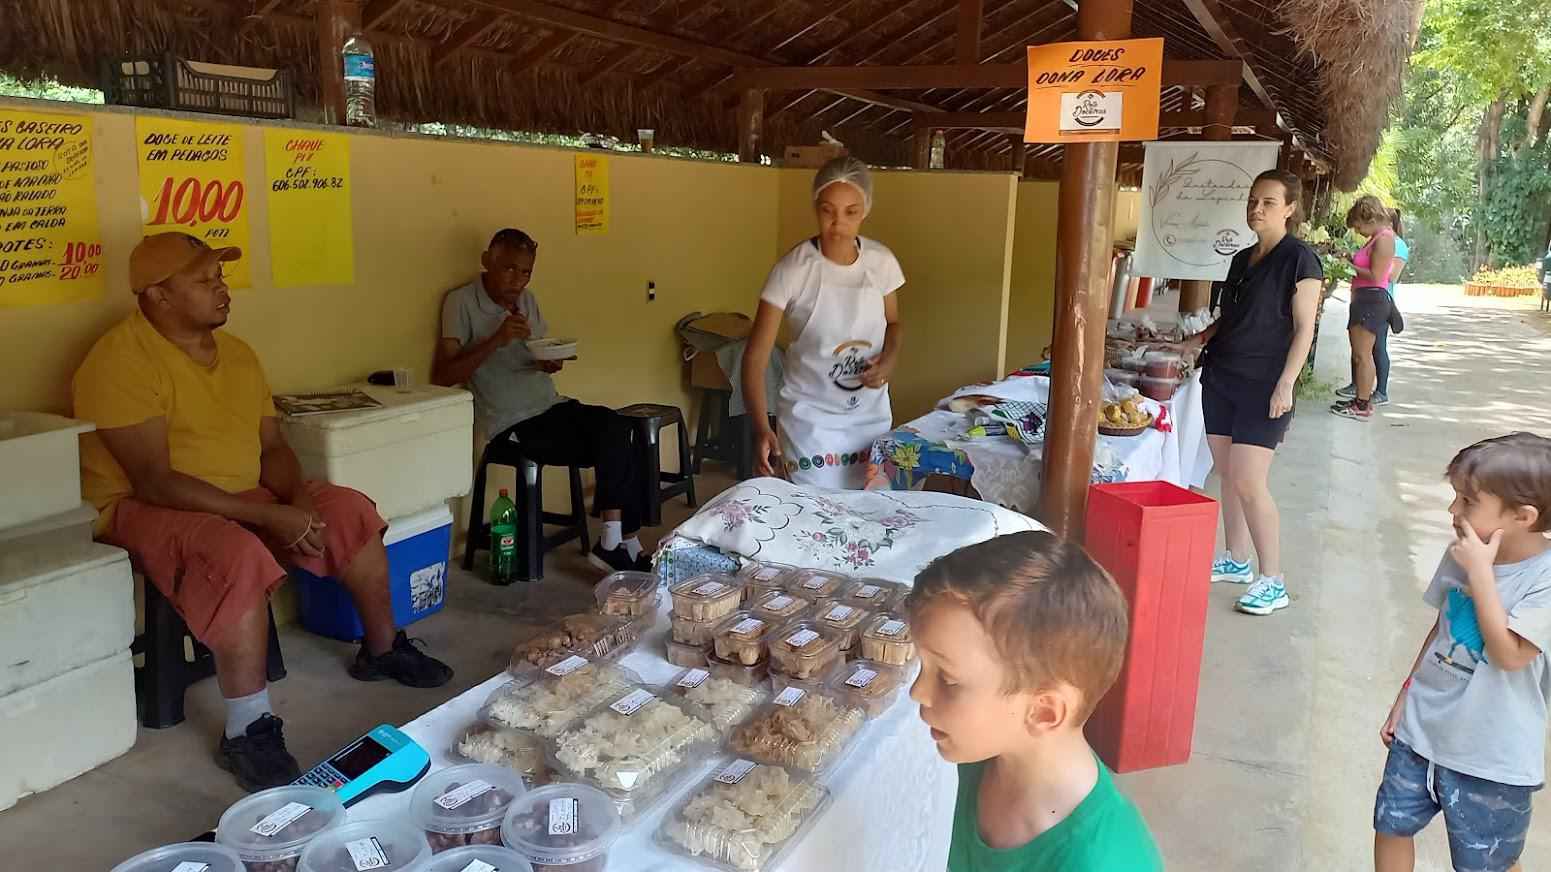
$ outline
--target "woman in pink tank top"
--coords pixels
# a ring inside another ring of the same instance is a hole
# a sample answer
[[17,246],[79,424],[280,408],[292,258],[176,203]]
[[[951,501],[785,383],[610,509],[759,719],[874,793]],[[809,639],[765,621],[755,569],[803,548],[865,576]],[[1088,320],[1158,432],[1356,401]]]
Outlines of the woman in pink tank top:
[[1356,273],[1352,281],[1348,327],[1355,395],[1353,399],[1339,401],[1331,406],[1331,411],[1337,415],[1365,422],[1372,416],[1372,395],[1376,385],[1377,375],[1373,352],[1379,332],[1386,329],[1394,307],[1388,288],[1398,263],[1394,258],[1395,240],[1390,211],[1374,195],[1364,195],[1357,200],[1347,214],[1347,226],[1370,240],[1352,258]]

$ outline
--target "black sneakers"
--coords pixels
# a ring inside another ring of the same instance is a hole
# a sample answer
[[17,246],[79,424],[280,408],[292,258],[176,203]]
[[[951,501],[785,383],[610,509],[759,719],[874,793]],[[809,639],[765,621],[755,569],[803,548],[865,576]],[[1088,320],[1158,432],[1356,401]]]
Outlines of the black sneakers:
[[354,678],[361,681],[377,681],[393,679],[407,686],[419,688],[435,688],[446,684],[454,675],[450,667],[420,650],[420,639],[410,640],[403,630],[399,630],[389,651],[379,656],[370,655],[363,644],[348,672]]
[[283,721],[272,714],[265,714],[248,726],[243,737],[222,739],[218,751],[217,764],[233,774],[244,789],[251,792],[290,784],[301,776],[297,760],[287,751],[282,731]]
[[622,544],[611,550],[604,550],[600,543],[593,546],[588,558],[589,562],[601,571],[608,573],[624,571],[632,571],[637,569],[637,563],[630,558],[628,551]]

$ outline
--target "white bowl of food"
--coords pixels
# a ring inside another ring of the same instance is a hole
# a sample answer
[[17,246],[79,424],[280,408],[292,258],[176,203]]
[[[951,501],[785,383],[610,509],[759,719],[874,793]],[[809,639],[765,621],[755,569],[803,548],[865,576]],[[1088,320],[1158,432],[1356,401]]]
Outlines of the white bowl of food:
[[577,340],[568,338],[545,338],[528,340],[526,344],[535,359],[545,361],[566,360],[576,357],[577,351]]

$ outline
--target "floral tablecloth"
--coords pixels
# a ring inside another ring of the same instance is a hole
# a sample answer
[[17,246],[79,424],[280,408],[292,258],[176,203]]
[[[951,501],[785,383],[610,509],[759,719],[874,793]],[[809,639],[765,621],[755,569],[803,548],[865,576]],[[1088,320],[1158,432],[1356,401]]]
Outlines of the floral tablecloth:
[[[919,489],[931,475],[943,475],[971,483],[984,500],[1022,512],[1036,512],[1042,471],[1042,442],[1030,446],[1004,435],[979,435],[966,415],[939,408],[876,439],[872,450],[869,488],[899,491]],[[1212,465],[1205,439],[1198,374],[1183,384],[1166,404],[1171,431],[1152,429],[1131,437],[1099,436],[1094,459],[1093,482],[1164,480],[1187,488],[1203,485]],[[1015,376],[990,385],[968,387],[954,394],[987,394],[1016,402],[1044,403],[1048,398],[1048,378],[1041,376]]]

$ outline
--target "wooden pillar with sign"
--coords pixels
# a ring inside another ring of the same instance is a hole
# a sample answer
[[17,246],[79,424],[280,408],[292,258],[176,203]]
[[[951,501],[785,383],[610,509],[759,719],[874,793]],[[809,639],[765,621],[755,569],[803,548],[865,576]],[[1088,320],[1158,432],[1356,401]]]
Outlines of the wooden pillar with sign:
[[[1213,85],[1206,88],[1205,122],[1202,138],[1209,141],[1231,141],[1233,134],[1233,128],[1239,89],[1236,85]],[[1177,308],[1183,313],[1193,312],[1209,307],[1212,282],[1203,280],[1188,280],[1183,282]]]
[[[1105,329],[1119,141],[1156,139],[1158,124],[1159,74],[1162,62],[1162,40],[1129,40],[1088,45],[1080,42],[1052,46],[1059,54],[1034,45],[1029,51],[1029,140],[1062,142],[1064,147],[1058,203],[1055,278],[1056,297],[1049,407],[1043,463],[1040,519],[1060,536],[1081,542],[1102,395]],[[1125,40],[1131,33],[1132,0],[1085,0],[1077,6],[1077,34],[1080,40]],[[1059,118],[1060,130],[1039,131],[1040,118]]]
[[344,75],[342,53],[345,41],[351,36],[360,32],[362,27],[362,0],[319,0],[316,4],[316,19],[319,38],[319,83],[320,105],[323,124],[346,124]]
[[1026,163],[1026,145],[1022,134],[1015,134],[1008,135],[1008,140],[1010,148],[1010,163],[1009,168],[1013,172],[1021,175],[1024,171]]
[[918,126],[914,128],[912,146],[912,167],[917,170],[926,170],[930,168],[931,143],[933,131],[930,127]]
[[749,163],[759,163],[762,153],[765,104],[765,91],[749,89],[743,92],[740,100],[737,119],[739,161]]

